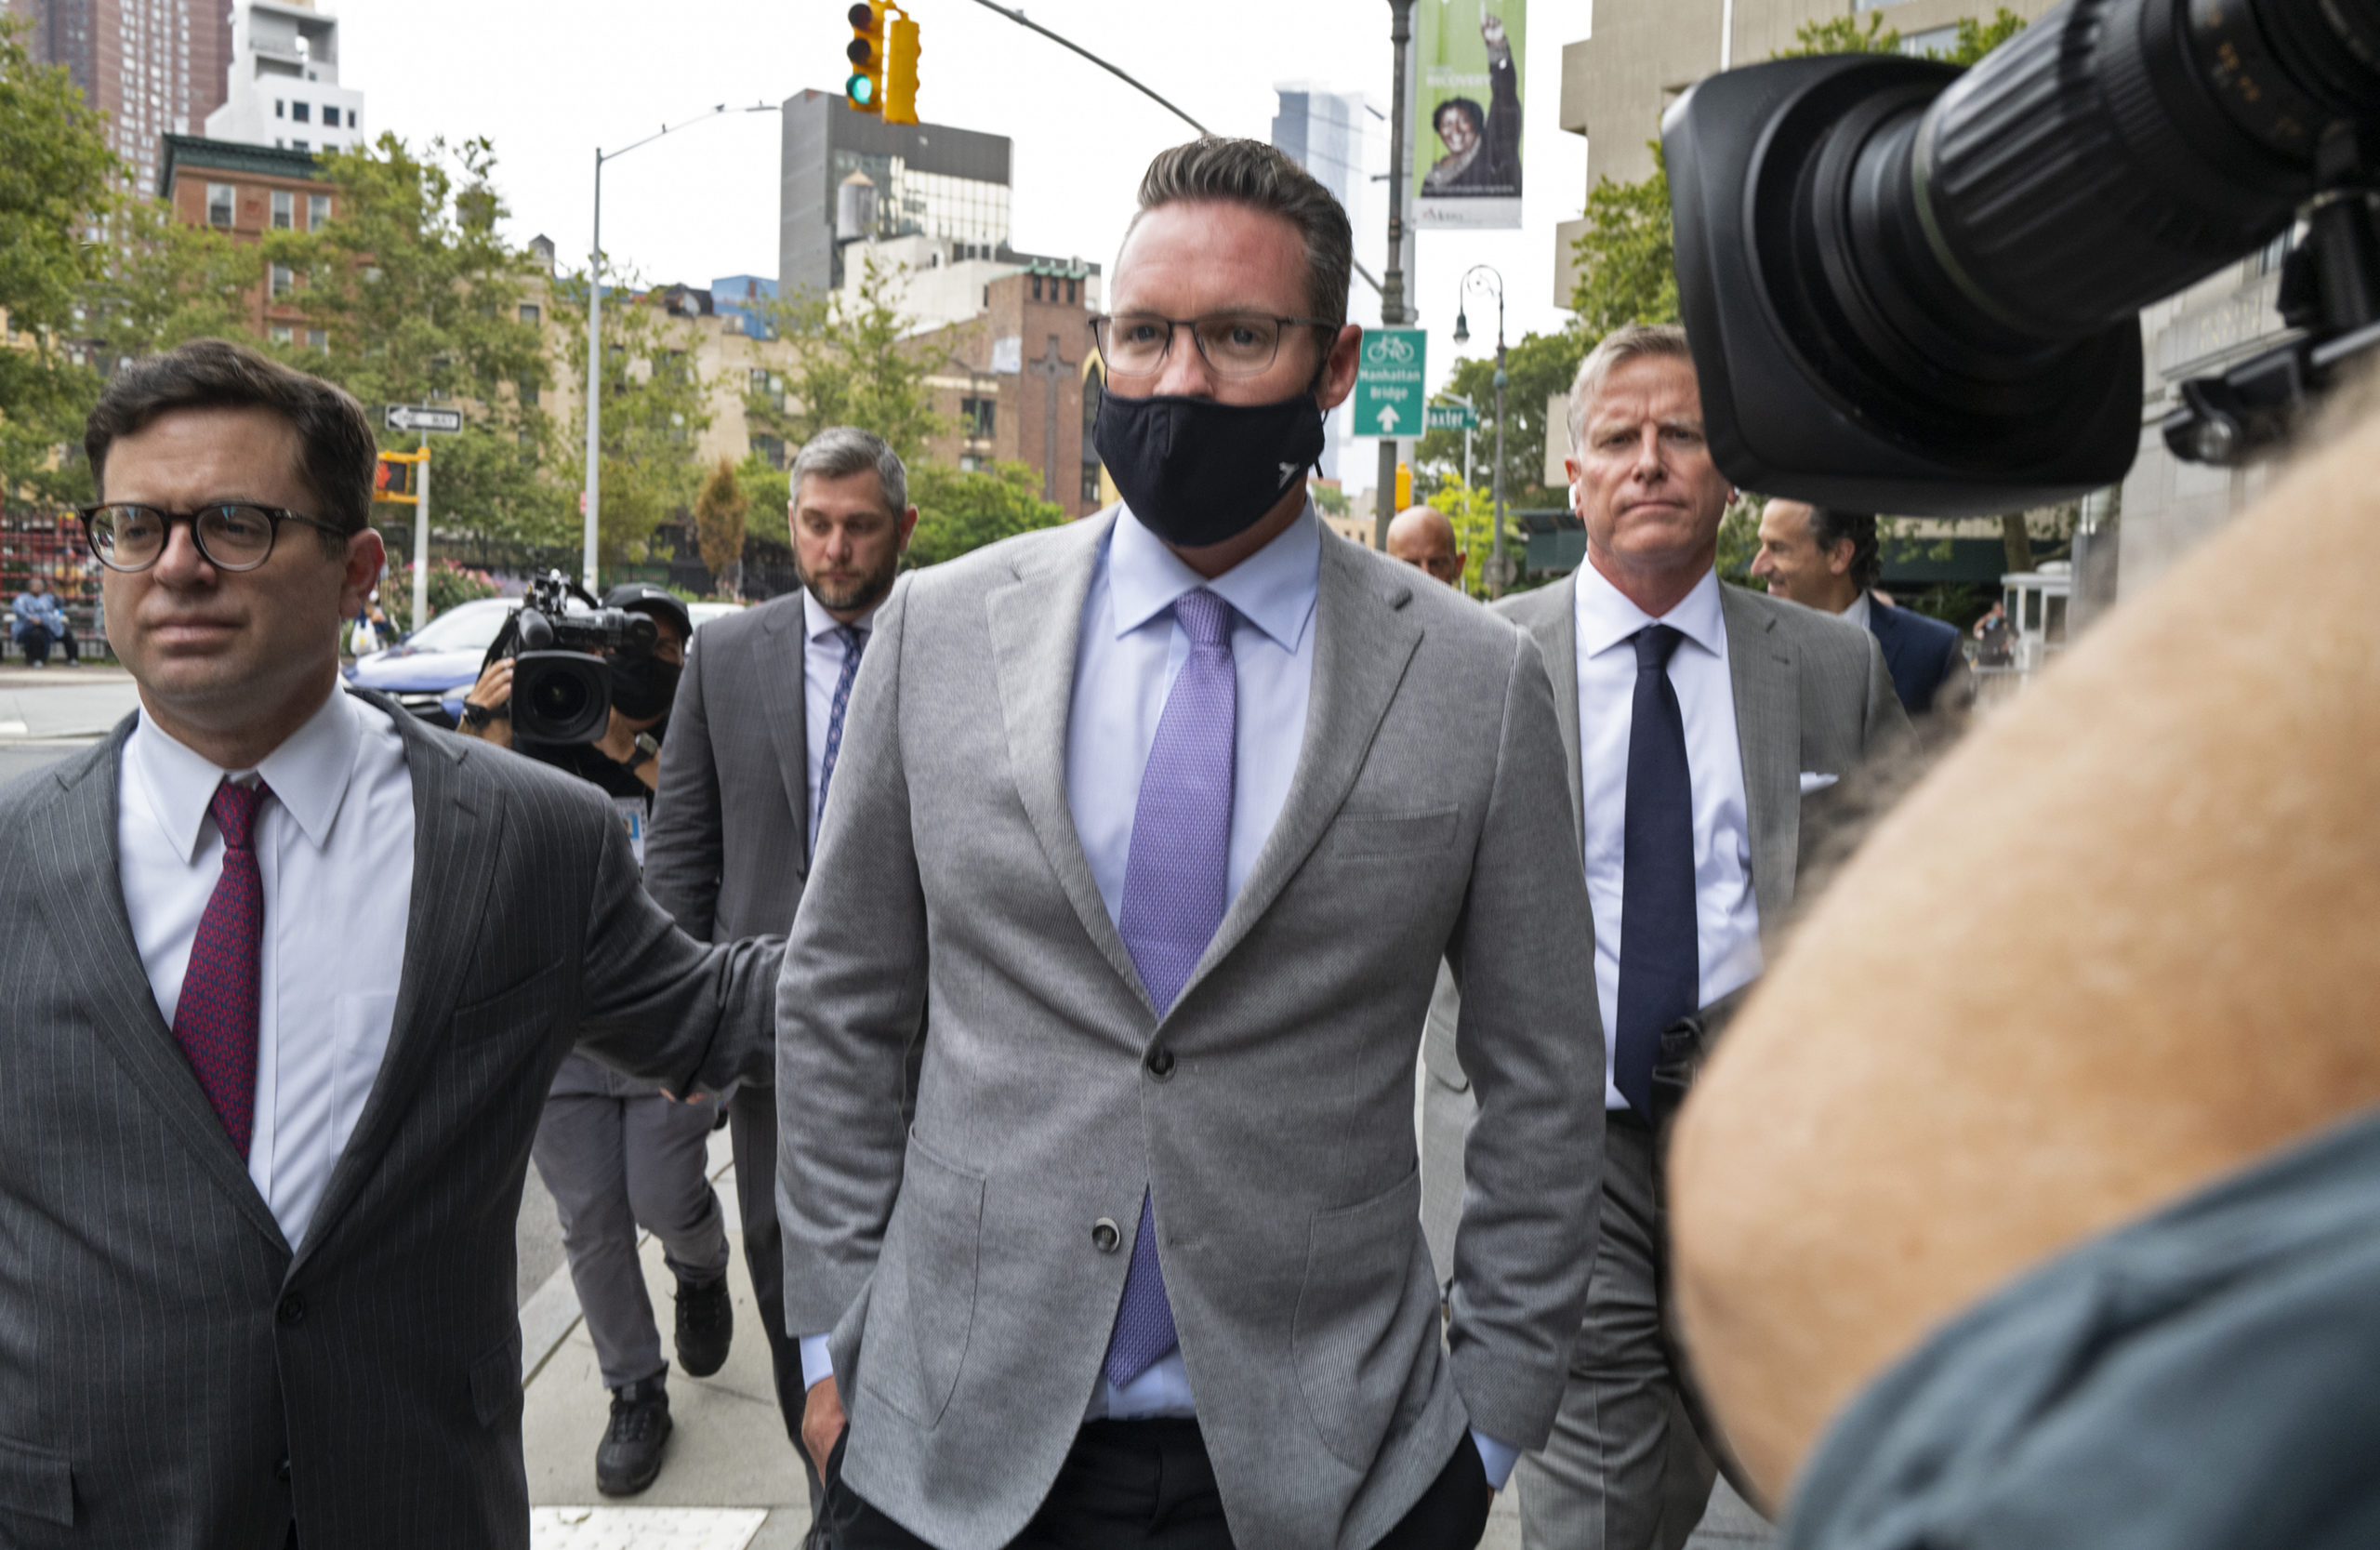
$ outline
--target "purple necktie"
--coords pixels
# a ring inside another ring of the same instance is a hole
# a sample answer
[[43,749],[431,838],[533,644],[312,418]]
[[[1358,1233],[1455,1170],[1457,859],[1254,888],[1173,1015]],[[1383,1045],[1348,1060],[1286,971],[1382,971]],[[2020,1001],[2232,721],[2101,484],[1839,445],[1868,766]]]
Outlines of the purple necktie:
[[[1226,867],[1233,803],[1236,686],[1230,636],[1231,608],[1212,592],[1197,589],[1177,599],[1172,609],[1192,647],[1167,697],[1139,791],[1117,927],[1159,1016],[1170,1008],[1223,918],[1226,901]],[[1105,1359],[1107,1380],[1120,1388],[1134,1380],[1179,1344],[1157,1252],[1152,1195],[1145,1190],[1129,1270]]]
[[264,916],[263,888],[251,834],[255,816],[271,791],[261,781],[247,787],[226,781],[217,790],[208,808],[225,842],[221,874],[199,924],[177,1006],[173,1031],[205,1094],[242,1159],[247,1158],[252,1138],[258,1045],[259,956]]

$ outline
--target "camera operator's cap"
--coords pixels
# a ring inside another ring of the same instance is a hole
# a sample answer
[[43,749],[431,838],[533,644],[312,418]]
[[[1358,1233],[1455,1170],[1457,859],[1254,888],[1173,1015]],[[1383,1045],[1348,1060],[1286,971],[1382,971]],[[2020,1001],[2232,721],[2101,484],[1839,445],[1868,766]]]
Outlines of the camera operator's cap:
[[604,607],[643,612],[657,618],[666,618],[677,627],[682,638],[690,640],[694,628],[690,614],[681,601],[660,586],[642,582],[629,582],[616,585],[602,595],[602,602]]

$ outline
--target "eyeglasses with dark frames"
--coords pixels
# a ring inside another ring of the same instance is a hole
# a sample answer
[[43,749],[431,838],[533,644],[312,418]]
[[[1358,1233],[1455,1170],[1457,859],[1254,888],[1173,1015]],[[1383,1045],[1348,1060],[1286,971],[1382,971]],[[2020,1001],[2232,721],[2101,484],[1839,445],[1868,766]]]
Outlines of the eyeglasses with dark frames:
[[1111,376],[1154,376],[1164,366],[1176,329],[1187,329],[1198,352],[1217,376],[1229,378],[1259,376],[1274,364],[1285,331],[1302,326],[1335,332],[1340,325],[1317,318],[1285,317],[1230,311],[1190,319],[1174,319],[1145,311],[1098,315],[1090,320],[1094,340]]
[[282,523],[293,522],[341,537],[345,530],[290,510],[244,502],[213,502],[190,512],[172,511],[146,505],[116,502],[77,508],[90,550],[104,567],[123,573],[139,573],[152,567],[163,557],[174,523],[188,523],[198,552],[217,570],[231,572],[252,571],[270,559]]

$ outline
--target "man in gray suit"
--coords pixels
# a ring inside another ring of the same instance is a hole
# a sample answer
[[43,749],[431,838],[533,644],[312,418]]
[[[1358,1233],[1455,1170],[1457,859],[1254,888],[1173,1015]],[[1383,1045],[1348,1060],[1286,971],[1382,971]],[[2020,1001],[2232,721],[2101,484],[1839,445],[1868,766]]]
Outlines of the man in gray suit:
[[390,703],[338,688],[337,637],[379,576],[383,545],[366,524],[375,457],[371,427],[347,394],[240,347],[207,339],[119,371],[92,414],[85,445],[103,501],[82,516],[104,578],[110,642],[138,681],[141,705],[101,746],[0,791],[0,1054],[11,1110],[0,1136],[0,1543],[176,1550],[528,1545],[513,1236],[530,1146],[554,1070],[574,1043],[685,1093],[765,1067],[776,948],[696,945],[642,894],[628,837],[601,792],[561,773],[425,726]]
[[[1592,1080],[1601,1063],[1580,871],[1543,839],[1565,825],[1554,705],[1533,644],[1448,590],[1329,536],[1302,487],[1328,408],[1350,392],[1362,336],[1343,321],[1352,240],[1342,209],[1301,167],[1260,142],[1207,139],[1159,154],[1145,175],[1097,339],[1110,379],[1095,436],[1124,505],[919,573],[879,616],[781,986],[778,1063],[788,1318],[822,1347],[804,1437],[832,1465],[825,1519],[842,1546],[1470,1546],[1514,1450],[1539,1445],[1553,1421],[1590,1261],[1603,1114]],[[1487,1120],[1474,1134],[1460,1286],[1446,1335],[1421,1229],[1410,1075],[1435,967],[1444,956],[1473,997],[1461,1045]],[[931,1015],[911,1125],[903,1124],[903,1058],[920,1014]]]
[[[890,592],[919,511],[907,502],[906,469],[888,444],[870,432],[842,426],[823,431],[801,449],[792,467],[789,535],[802,590],[704,625],[679,685],[644,865],[648,892],[696,940],[721,941],[788,932],[801,895],[824,798],[840,758],[844,715],[876,613]],[[798,1348],[782,1311],[784,1252],[776,1207],[776,1100],[773,1085],[762,1080],[739,1086],[729,1106],[746,1259],[772,1350],[776,1390],[789,1437],[798,1446],[804,1391]]]
[[[1782,924],[1792,900],[1805,801],[1906,734],[1909,725],[1872,637],[1843,620],[1716,580],[1717,532],[1731,492],[1704,444],[1698,383],[1682,328],[1628,326],[1605,338],[1581,363],[1570,397],[1570,494],[1588,533],[1587,560],[1566,580],[1499,605],[1537,642],[1551,679],[1567,765],[1567,792],[1594,914],[1587,934],[1609,1044],[1607,1067],[1594,1086],[1608,1111],[1608,1154],[1592,1289],[1553,1440],[1518,1466],[1524,1540],[1528,1546],[1630,1550],[1682,1545],[1705,1509],[1716,1468],[1687,1421],[1662,1315],[1664,1227],[1649,1125],[1649,1076],[1661,1028],[1747,985],[1762,968],[1760,932]],[[1461,1138],[1474,1115],[1464,1027],[1472,1013],[1450,978],[1442,978],[1424,1040],[1425,1215],[1434,1244],[1448,1244],[1466,1186]],[[1459,1254],[1440,1267],[1461,1292]]]

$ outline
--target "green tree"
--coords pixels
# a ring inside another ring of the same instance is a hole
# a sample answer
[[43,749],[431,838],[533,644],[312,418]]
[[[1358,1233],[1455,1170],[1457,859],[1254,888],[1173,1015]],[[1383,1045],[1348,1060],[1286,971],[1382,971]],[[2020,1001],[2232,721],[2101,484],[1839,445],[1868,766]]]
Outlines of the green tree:
[[722,456],[705,482],[693,508],[700,553],[721,596],[733,600],[739,595],[748,500],[739,485],[735,466]]
[[[460,603],[497,596],[501,590],[485,571],[466,567],[448,557],[432,560],[427,576],[429,613],[434,618]],[[410,562],[394,565],[382,581],[380,602],[392,625],[402,633],[414,628],[411,618],[413,569]]]
[[989,470],[965,471],[932,463],[911,465],[909,496],[920,514],[906,554],[911,566],[932,565],[1021,533],[1056,525],[1065,519],[1063,508],[1039,497],[1040,473],[1022,462],[996,462]]
[[768,393],[747,394],[747,421],[798,446],[826,428],[848,424],[881,436],[906,462],[918,462],[928,442],[946,429],[933,409],[932,391],[925,383],[936,362],[907,342],[916,320],[901,309],[906,287],[906,270],[861,250],[859,282],[853,293],[800,294],[767,304],[763,309],[775,331],[802,347],[800,364],[787,380],[788,408]]
[[[575,480],[559,477],[567,457],[538,401],[549,378],[542,325],[522,313],[534,272],[528,255],[508,246],[498,229],[508,211],[495,182],[496,152],[484,139],[417,147],[385,132],[373,144],[321,153],[322,176],[336,187],[337,218],[316,230],[270,232],[262,247],[265,262],[287,267],[298,281],[292,298],[327,342],[278,347],[291,364],[339,383],[374,412],[388,403],[455,402],[466,410],[463,433],[437,438],[433,450],[433,526],[496,544],[546,551],[573,549]],[[415,437],[383,431],[384,447],[413,446]]]
[[1679,321],[1670,209],[1670,192],[1663,153],[1657,140],[1650,143],[1655,169],[1646,179],[1627,184],[1600,177],[1585,205],[1585,228],[1573,244],[1577,277],[1571,300],[1580,332],[1593,341],[1628,324],[1655,325]]
[[99,378],[75,349],[87,288],[99,269],[100,251],[89,239],[113,203],[117,162],[105,145],[103,123],[85,104],[64,69],[35,63],[22,44],[26,23],[13,15],[0,17],[0,311],[6,311],[7,338],[0,341],[0,497],[63,502],[87,489],[87,470],[60,451],[80,441],[82,416],[96,394]]
[[2003,7],[1997,8],[1990,20],[1979,22],[1972,19],[1962,19],[1957,22],[1956,46],[1947,58],[1949,61],[1963,66],[1970,66],[2022,31],[2027,24],[2025,19]]
[[1855,53],[1893,53],[1900,50],[1900,36],[1897,31],[1884,27],[1882,14],[1871,11],[1863,27],[1857,16],[1842,15],[1804,22],[1796,29],[1794,45],[1773,55],[1776,59],[1800,58]]
[[[1507,350],[1504,493],[1508,509],[1559,506],[1566,498],[1562,492],[1542,483],[1542,455],[1548,430],[1544,411],[1551,396],[1567,392],[1593,337],[1573,329],[1546,334],[1530,333]],[[1471,398],[1482,421],[1474,437],[1474,480],[1491,488],[1495,426],[1494,360],[1492,356],[1458,360],[1448,391]],[[1416,449],[1417,470],[1438,482],[1459,484],[1463,467],[1461,431],[1425,431]]]
[[263,253],[258,246],[238,244],[215,228],[184,224],[164,202],[135,195],[121,200],[109,216],[109,259],[86,288],[85,328],[95,357],[101,362],[139,358],[201,338],[225,338],[250,341],[254,292],[265,276]]
[[[602,318],[605,365],[602,378],[601,498],[598,541],[602,563],[615,564],[644,556],[647,542],[659,525],[681,519],[697,493],[703,472],[694,455],[701,434],[711,423],[707,383],[665,312],[626,281],[607,288]],[[585,315],[585,275],[573,274],[554,286],[553,303],[561,315]],[[569,373],[586,381],[587,347],[584,331],[573,329],[566,349]],[[572,445],[584,447],[584,407],[573,416]]]

